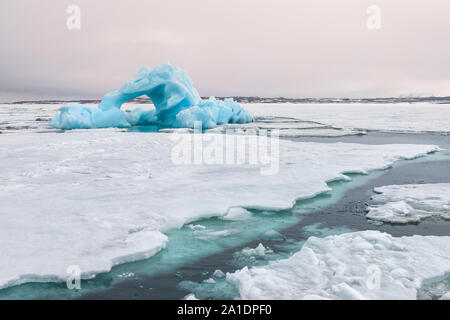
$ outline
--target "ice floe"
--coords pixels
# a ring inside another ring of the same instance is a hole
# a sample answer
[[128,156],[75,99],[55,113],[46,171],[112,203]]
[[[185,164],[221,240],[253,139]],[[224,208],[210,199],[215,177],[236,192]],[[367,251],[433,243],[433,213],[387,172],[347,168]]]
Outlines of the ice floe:
[[228,282],[236,286],[242,299],[416,299],[418,291],[423,284],[450,276],[450,237],[421,236],[401,237],[397,238],[378,231],[361,231],[322,238],[310,237],[299,252],[286,259],[273,262],[265,266],[249,268],[246,267],[233,273],[228,273],[226,278]]
[[59,106],[52,104],[0,104],[0,132],[3,134],[13,133],[34,132],[46,132],[50,130],[48,125],[57,110],[58,110]]
[[360,130],[348,128],[347,129],[335,128],[331,126],[309,121],[304,121],[295,119],[281,118],[268,117],[269,121],[262,119],[249,123],[241,124],[226,124],[206,131],[206,133],[248,134],[257,134],[261,132],[276,130],[278,135],[282,137],[318,137],[322,136],[329,137],[336,137],[354,135],[362,135],[367,133],[364,130]]
[[267,254],[265,253],[271,250],[266,248],[261,244],[263,243],[259,243],[259,245],[255,248],[245,248],[241,250],[240,254],[244,256],[250,256],[263,257]]
[[[387,168],[397,160],[415,158],[440,149],[436,146],[424,145],[365,145],[338,143],[333,144],[280,141],[280,159],[278,175],[261,175],[258,166],[247,164],[213,165],[176,165],[172,160],[173,142],[170,134],[123,132],[116,130],[78,130],[62,134],[54,132],[42,134],[7,134],[1,137],[0,152],[0,220],[0,233],[2,245],[0,249],[0,288],[30,281],[66,281],[68,265],[78,265],[84,278],[108,271],[116,264],[149,257],[164,247],[167,239],[163,232],[172,228],[177,228],[203,217],[224,216],[234,207],[259,208],[290,208],[297,198],[308,198],[330,189],[326,182],[346,178],[345,173],[353,172],[366,173],[372,170]],[[199,236],[219,237],[219,234],[204,234],[198,229]]]
[[243,208],[230,208],[230,209],[226,215],[222,217],[222,219],[227,220],[244,220],[251,216],[251,212]]
[[418,184],[392,185],[375,188],[374,190],[377,194],[372,197],[372,200],[368,207],[368,212],[367,216],[369,219],[393,223],[403,223],[418,222],[423,219],[428,217],[435,216],[450,220],[450,183],[438,183],[436,184]]
[[233,262],[232,260],[233,265],[239,268],[246,266],[250,266],[266,264],[268,260],[276,258],[276,256],[271,248],[265,247],[261,242],[254,248],[250,248],[246,247],[239,251],[236,251],[233,255]]
[[330,125],[340,128],[385,131],[416,132],[437,132],[450,133],[450,106],[441,104],[421,103],[410,104],[406,103],[390,104],[363,104],[359,103],[343,104],[294,104],[288,103],[282,104],[278,103],[268,103],[266,104],[256,103],[254,104],[246,104],[245,108],[250,111],[255,118],[260,117],[285,117],[318,122],[325,125]]

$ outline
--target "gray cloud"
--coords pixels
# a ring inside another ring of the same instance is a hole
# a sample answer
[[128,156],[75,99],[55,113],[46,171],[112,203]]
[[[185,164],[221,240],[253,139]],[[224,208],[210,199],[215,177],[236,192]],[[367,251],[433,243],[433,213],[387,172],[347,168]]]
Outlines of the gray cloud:
[[[358,0],[337,1],[333,0],[189,0],[150,1],[132,0],[48,0],[44,1],[2,0],[0,4],[0,38],[2,47],[0,53],[0,100],[39,98],[100,98],[104,93],[116,89],[135,74],[141,65],[153,66],[168,61],[187,70],[202,95],[248,95],[302,97],[354,97],[395,96],[412,93],[421,94],[450,95],[450,45],[448,41],[450,4],[449,0],[436,0],[431,3],[419,0],[381,0],[375,1],[381,9],[382,17],[381,30],[369,31],[366,26],[366,9],[374,1]],[[69,31],[66,27],[66,8],[70,3],[81,6],[82,20],[81,31]]]

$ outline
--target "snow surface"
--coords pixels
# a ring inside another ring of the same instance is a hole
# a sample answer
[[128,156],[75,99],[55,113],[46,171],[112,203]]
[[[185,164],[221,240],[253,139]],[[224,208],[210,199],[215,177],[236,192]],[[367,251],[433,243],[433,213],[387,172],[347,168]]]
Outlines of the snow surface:
[[[251,115],[231,98],[220,101],[212,97],[206,101],[201,99],[191,80],[183,70],[166,63],[151,69],[143,66],[134,79],[130,80],[119,90],[106,94],[97,108],[93,108],[75,103],[67,104],[61,108],[52,121],[51,126],[62,129],[85,129],[114,127],[125,128],[133,125],[156,124],[167,127],[186,128],[194,128],[195,121],[201,121],[204,128],[213,128],[224,123],[244,123],[252,121]],[[144,95],[148,96],[156,108],[152,110],[136,109],[128,115],[119,108],[127,101]]]
[[228,273],[226,279],[237,286],[242,299],[416,299],[417,292],[424,283],[439,280],[450,275],[450,237],[416,236],[395,238],[388,234],[377,231],[362,231],[323,238],[310,237],[299,252],[287,259],[272,262],[263,267],[244,268],[233,273]]
[[[85,278],[101,272],[109,271],[113,265],[151,256],[164,247],[167,239],[163,232],[171,228],[177,228],[203,217],[226,215],[231,207],[287,208],[292,206],[295,199],[310,197],[330,189],[325,182],[340,179],[349,179],[343,173],[352,172],[366,173],[371,170],[386,168],[396,160],[413,158],[438,150],[438,146],[420,145],[375,145],[306,143],[280,140],[280,171],[275,175],[261,175],[259,166],[252,165],[175,165],[171,159],[173,145],[172,134],[124,132],[118,129],[101,130],[75,130],[63,133],[51,132],[39,134],[5,134],[1,136],[0,153],[0,235],[2,245],[0,249],[0,288],[30,281],[65,281],[67,266],[78,265]],[[243,135],[235,139],[245,139]]]
[[439,299],[442,300],[450,300],[450,292],[449,292],[445,294]]
[[283,121],[279,121],[274,120],[273,122],[257,121],[244,124],[228,124],[205,131],[208,133],[217,133],[250,134],[256,134],[264,130],[267,131],[278,130],[278,135],[281,137],[316,137],[321,136],[332,137],[336,137],[354,135],[362,135],[367,133],[363,130],[347,129],[342,129],[307,121],[293,121],[289,122]]
[[267,251],[269,251],[269,249],[265,248],[262,243],[258,243],[260,244],[255,248],[245,248],[241,250],[240,254],[246,256],[252,256],[263,257],[265,256]]
[[0,104],[0,130],[1,134],[25,132],[31,133],[34,132],[46,132],[51,130],[48,127],[49,122],[59,108],[59,105],[49,104],[38,104],[40,105],[26,104],[21,105],[15,104]]
[[[291,104],[287,103],[269,104],[241,104],[255,119],[255,123],[226,125],[223,127],[231,126],[236,131],[253,128],[270,129],[276,128],[281,130],[280,136],[288,135],[295,136],[332,136],[354,134],[363,134],[367,130],[403,132],[433,132],[446,133],[450,132],[450,105],[431,104],[429,103],[407,104],[402,103],[396,104]],[[24,104],[20,105],[8,104],[0,104],[0,132],[4,133],[22,131],[47,131],[48,122],[58,111],[61,105],[49,104]],[[131,125],[147,124],[153,121],[144,117],[140,120],[142,114],[148,114],[156,110],[149,100],[149,104],[143,105],[126,103],[121,107],[126,113]],[[85,106],[95,110],[96,105],[90,104]],[[225,130],[220,126],[216,130],[221,132]],[[264,126],[265,121],[270,124]],[[340,128],[344,130],[336,130]]]
[[377,194],[373,196],[368,208],[368,212],[367,216],[369,219],[393,223],[403,223],[418,222],[423,219],[432,216],[437,216],[449,220],[450,218],[450,183],[439,183],[437,184],[419,184],[393,185],[380,187],[373,189]]
[[244,220],[249,218],[250,215],[251,217],[251,212],[243,208],[230,208],[228,212],[225,216],[222,217],[222,219],[227,220]]
[[256,103],[254,104],[246,104],[245,107],[254,117],[287,117],[317,122],[328,125],[341,128],[383,131],[418,132],[450,132],[450,105],[440,104],[421,103],[411,104],[404,103],[392,104],[362,104],[358,103],[346,104],[266,104]]

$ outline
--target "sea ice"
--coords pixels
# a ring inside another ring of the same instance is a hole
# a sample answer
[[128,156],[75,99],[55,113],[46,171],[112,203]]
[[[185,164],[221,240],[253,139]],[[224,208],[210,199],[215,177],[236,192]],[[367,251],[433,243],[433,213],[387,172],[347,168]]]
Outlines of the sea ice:
[[237,267],[237,268],[241,268],[245,266],[250,266],[266,264],[269,259],[273,259],[274,253],[269,247],[264,247],[263,243],[259,243],[259,245],[254,248],[249,248],[247,247],[233,253],[233,262],[232,260],[233,265]]
[[[62,134],[55,132],[40,134],[5,134],[0,145],[0,238],[2,245],[0,249],[0,288],[30,281],[66,281],[68,265],[78,265],[84,278],[108,271],[116,264],[149,257],[165,246],[167,239],[163,232],[173,228],[179,228],[200,218],[226,215],[232,207],[263,208],[290,208],[298,198],[308,198],[331,189],[326,182],[345,177],[344,173],[355,172],[366,173],[372,170],[387,168],[395,161],[415,158],[440,149],[435,145],[365,145],[338,143],[310,143],[281,140],[279,171],[277,175],[260,175],[260,167],[248,164],[177,165],[172,160],[173,142],[170,134],[127,132],[111,130],[76,130]],[[220,236],[215,233],[204,236]],[[234,136],[238,140],[246,137]],[[225,143],[221,138],[217,143]]]
[[419,184],[393,185],[376,188],[374,190],[377,194],[373,196],[368,208],[367,218],[380,221],[394,223],[404,223],[417,222],[425,218],[432,216],[437,216],[449,220],[450,218],[450,183],[439,183],[437,184]]
[[345,129],[358,129],[382,131],[415,132],[429,132],[450,133],[450,106],[442,104],[420,103],[411,104],[407,103],[389,104],[370,104],[352,103],[346,104],[342,103],[326,104],[256,103],[252,104],[246,104],[245,107],[256,119],[259,117],[286,117],[318,122],[322,124]]
[[195,296],[194,294],[189,294],[182,299],[184,300],[198,300]]
[[251,216],[251,212],[243,208],[230,208],[230,209],[226,215],[222,217],[222,219],[227,220],[243,220],[248,219],[249,216]]
[[[255,123],[242,124],[243,128],[239,128],[239,124],[231,124],[238,131],[256,127],[262,129],[281,129],[280,136],[291,135],[297,136],[306,135],[311,136],[361,134],[366,130],[412,132],[429,132],[450,133],[450,109],[448,105],[425,103],[407,104],[403,103],[395,104],[300,104],[280,103],[249,103],[240,105],[255,117]],[[48,121],[57,113],[60,106],[53,104],[31,104],[22,105],[12,104],[0,104],[0,124],[0,132],[39,131],[48,130]],[[144,109],[141,105],[126,103],[120,108],[125,111],[129,125],[150,124],[158,123],[156,116],[156,110],[149,99],[149,106]],[[59,117],[55,116],[53,126],[58,127]],[[97,105],[84,105],[92,109],[97,109]],[[345,130],[337,130],[332,128],[342,128]],[[218,131],[225,131],[221,127]],[[305,132],[299,131],[306,128]],[[267,125],[262,124],[267,121]]]
[[212,276],[214,277],[212,278],[221,279],[226,277],[224,276],[226,276],[224,272],[218,269],[216,270],[215,270]]
[[35,132],[43,132],[53,130],[47,125],[59,107],[53,104],[31,104],[27,103],[25,104],[0,104],[0,134],[10,133]]
[[266,251],[270,251],[261,244],[263,243],[259,243],[259,245],[255,248],[245,248],[241,250],[240,254],[246,256],[252,256],[263,257],[266,255]]
[[431,236],[391,237],[391,235],[377,231],[361,231],[322,238],[310,237],[299,252],[286,259],[272,262],[265,266],[244,268],[233,273],[228,273],[226,278],[229,283],[236,285],[242,299],[416,299],[418,291],[425,281],[437,280],[448,275],[450,271],[450,237],[446,236],[441,237]]
[[279,232],[275,230],[270,230],[261,235],[261,237],[262,239],[270,241],[281,241],[285,240],[285,237]]
[[[164,127],[179,128],[193,128],[196,121],[200,121],[205,129],[228,123],[246,123],[252,121],[252,116],[243,108],[232,99],[216,100],[213,96],[207,100],[201,99],[191,80],[183,70],[168,64],[163,64],[151,69],[143,66],[137,75],[120,89],[105,95],[98,108],[94,108],[74,103],[63,106],[51,122],[51,126],[62,129],[85,129],[115,127],[122,128],[134,125],[157,124]],[[120,108],[127,101],[143,95],[147,96],[152,100],[155,110],[146,110],[138,108],[126,115]]]
[[450,292],[449,292],[445,294],[439,299],[442,300],[450,300]]

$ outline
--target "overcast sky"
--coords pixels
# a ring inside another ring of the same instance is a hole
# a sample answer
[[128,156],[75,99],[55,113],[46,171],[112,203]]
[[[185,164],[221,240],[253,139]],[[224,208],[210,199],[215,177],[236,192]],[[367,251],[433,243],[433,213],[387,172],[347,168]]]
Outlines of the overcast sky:
[[[300,97],[371,97],[409,95],[450,95],[450,0],[270,0],[70,0],[0,0],[0,101],[58,98],[101,98],[104,93],[117,89],[137,72],[141,65],[153,66],[168,61],[187,70],[202,96],[245,95]],[[67,8],[71,3],[81,7],[81,29],[69,31],[66,26]],[[368,30],[366,23],[369,16],[366,11],[371,4],[377,4],[381,10],[381,30]]]

